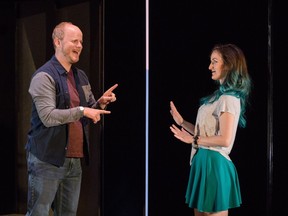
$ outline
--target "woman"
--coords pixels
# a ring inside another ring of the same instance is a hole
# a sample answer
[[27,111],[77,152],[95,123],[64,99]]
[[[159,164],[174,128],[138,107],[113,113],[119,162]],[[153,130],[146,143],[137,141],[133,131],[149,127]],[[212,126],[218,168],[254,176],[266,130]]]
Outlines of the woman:
[[170,102],[171,114],[176,124],[182,128],[180,130],[174,123],[170,128],[175,137],[181,141],[192,145],[191,158],[190,162],[191,166],[189,179],[186,194],[186,202],[190,208],[194,208],[195,216],[227,216],[230,208],[238,207],[242,204],[241,197],[240,188],[237,171],[229,156],[233,146],[238,125],[242,128],[246,126],[245,114],[246,106],[251,87],[251,80],[247,68],[245,57],[241,49],[233,44],[226,44],[224,45],[217,45],[211,50],[209,70],[212,72],[212,79],[219,83],[219,88],[210,95],[205,97],[201,98],[195,125],[184,120],[172,101]]

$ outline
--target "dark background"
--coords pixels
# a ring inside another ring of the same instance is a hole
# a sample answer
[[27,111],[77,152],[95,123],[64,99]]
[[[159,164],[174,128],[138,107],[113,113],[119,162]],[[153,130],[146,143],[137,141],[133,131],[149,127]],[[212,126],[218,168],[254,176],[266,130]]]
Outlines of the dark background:
[[[287,161],[287,119],[286,114],[287,87],[286,54],[288,37],[286,23],[288,17],[283,1],[269,0],[223,0],[181,1],[160,0],[150,1],[149,58],[149,189],[149,216],[193,215],[193,211],[184,204],[184,197],[188,178],[189,166],[190,146],[179,142],[172,136],[169,127],[173,122],[169,112],[169,101],[173,100],[181,114],[189,121],[195,121],[199,98],[213,92],[215,85],[208,70],[210,49],[217,43],[234,43],[240,47],[246,55],[248,66],[253,82],[253,90],[247,110],[247,128],[239,129],[231,156],[239,174],[243,203],[241,207],[230,211],[230,215],[263,215],[272,216],[282,215],[287,201],[286,173]],[[86,203],[80,202],[80,209],[87,204],[89,213],[82,213],[78,215],[117,216],[142,216],[145,212],[145,112],[146,82],[145,59],[145,0],[129,0],[125,1],[107,0],[102,2],[103,10],[103,54],[103,69],[99,68],[101,89],[106,89],[115,83],[120,84],[116,91],[118,101],[109,107],[112,112],[102,123],[103,127],[99,151],[101,181],[95,182],[100,188],[95,196],[100,196],[100,211],[93,208],[93,193],[81,193]],[[16,46],[15,32],[16,20],[20,17],[15,2],[1,2],[1,64],[2,74],[0,89],[2,94],[1,111],[1,140],[2,154],[0,162],[1,173],[1,187],[0,214],[15,213],[26,213],[20,207],[26,201],[19,199],[19,186],[17,160],[17,121],[16,114],[22,111],[17,109],[17,68],[15,64]],[[63,8],[83,2],[91,2],[91,8],[100,6],[94,1],[48,1],[51,11],[55,6]],[[33,8],[33,1],[24,1],[30,6],[26,11],[28,16],[38,11]],[[54,23],[48,19],[46,28],[51,29]],[[48,49],[46,59],[50,58],[52,51]],[[43,40],[47,47],[51,46],[50,41]],[[95,23],[95,18],[91,12],[91,23]],[[81,29],[81,20],[76,20],[79,24]]]

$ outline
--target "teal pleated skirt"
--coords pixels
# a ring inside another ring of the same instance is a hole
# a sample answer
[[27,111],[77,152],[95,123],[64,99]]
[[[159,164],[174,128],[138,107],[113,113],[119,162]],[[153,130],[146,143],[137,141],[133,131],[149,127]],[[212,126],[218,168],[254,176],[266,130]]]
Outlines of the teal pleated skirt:
[[219,153],[219,152],[211,150],[199,148],[193,158],[192,161],[189,178],[186,194],[186,202],[190,208],[196,208],[200,212],[216,212],[223,211],[240,206],[242,202],[239,181],[237,171],[232,161],[229,160]]

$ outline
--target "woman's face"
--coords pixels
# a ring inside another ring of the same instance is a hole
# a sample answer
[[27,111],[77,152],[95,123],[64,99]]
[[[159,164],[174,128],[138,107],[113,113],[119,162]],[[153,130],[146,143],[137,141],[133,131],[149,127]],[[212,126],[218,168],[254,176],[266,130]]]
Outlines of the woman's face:
[[212,77],[210,77],[214,80],[219,80],[221,84],[222,84],[226,76],[226,72],[224,70],[224,63],[222,57],[222,56],[217,50],[213,51],[210,57],[210,62],[209,69],[212,73]]

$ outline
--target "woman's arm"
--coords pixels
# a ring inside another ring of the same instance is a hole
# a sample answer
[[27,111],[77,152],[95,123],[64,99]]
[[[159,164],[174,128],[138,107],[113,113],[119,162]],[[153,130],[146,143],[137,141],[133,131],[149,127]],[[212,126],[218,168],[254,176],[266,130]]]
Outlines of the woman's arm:
[[217,146],[228,147],[231,143],[231,141],[233,137],[233,128],[235,119],[234,115],[228,112],[223,112],[220,116],[219,120],[220,134],[218,135],[206,137],[207,136],[199,136],[198,143],[199,145],[206,146]]
[[176,107],[173,102],[174,101],[170,101],[170,112],[173,118],[177,125],[181,126],[182,127],[187,131],[192,134],[194,134],[194,125],[192,123],[185,121],[181,115],[178,111]]

